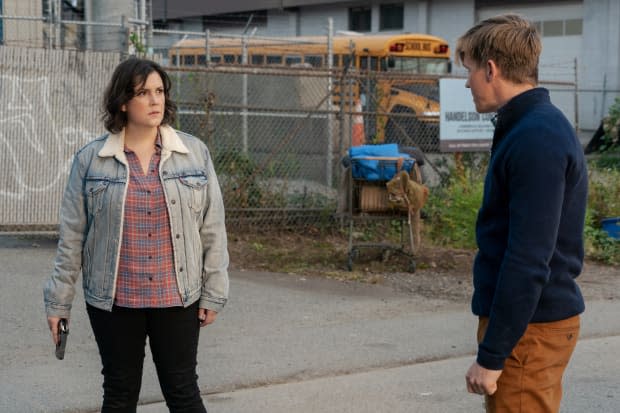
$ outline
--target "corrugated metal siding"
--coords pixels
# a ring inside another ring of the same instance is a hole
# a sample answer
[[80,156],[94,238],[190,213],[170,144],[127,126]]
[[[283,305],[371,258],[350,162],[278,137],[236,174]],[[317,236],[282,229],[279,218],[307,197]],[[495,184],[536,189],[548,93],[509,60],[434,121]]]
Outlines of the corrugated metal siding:
[[152,0],[153,20],[173,19],[194,16],[213,15],[227,13],[233,13],[247,11],[276,9],[282,7],[282,0],[262,0],[259,2],[252,0],[210,0],[206,1],[192,0]]
[[101,99],[105,85],[113,69],[119,63],[119,53],[98,53],[26,48],[0,47],[0,120],[0,225],[52,225],[57,223],[60,201],[73,155],[78,148],[104,131],[99,119]]
[[348,26],[348,8],[333,6],[332,7],[312,8],[307,8],[301,9],[300,30],[300,35],[327,35],[328,19],[329,17],[333,18],[334,33],[339,30],[347,30]]
[[268,11],[267,27],[259,34],[270,36],[296,36],[296,17],[295,13],[277,10]]

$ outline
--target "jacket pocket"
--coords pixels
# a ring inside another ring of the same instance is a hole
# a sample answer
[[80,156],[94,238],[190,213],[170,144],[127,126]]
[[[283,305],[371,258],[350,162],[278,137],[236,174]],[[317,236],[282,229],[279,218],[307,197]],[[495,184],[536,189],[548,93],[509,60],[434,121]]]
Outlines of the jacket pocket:
[[109,185],[109,180],[105,179],[87,179],[84,187],[85,195],[87,202],[87,207],[89,215],[96,216],[100,212],[103,207],[104,203],[104,199],[105,193]]
[[190,176],[182,176],[178,178],[181,184],[180,192],[184,202],[187,202],[190,209],[197,214],[200,214],[204,209],[208,201],[207,189],[208,179],[206,175],[192,175]]

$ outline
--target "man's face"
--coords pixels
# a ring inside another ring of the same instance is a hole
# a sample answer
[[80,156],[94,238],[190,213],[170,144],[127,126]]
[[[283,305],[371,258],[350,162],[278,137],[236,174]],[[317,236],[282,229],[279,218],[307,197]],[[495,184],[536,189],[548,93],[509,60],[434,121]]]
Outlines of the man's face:
[[492,80],[488,73],[488,69],[487,65],[483,64],[480,65],[472,60],[470,57],[465,55],[462,60],[462,64],[468,70],[468,76],[466,84],[466,87],[470,89],[477,112],[484,113],[495,112],[498,107],[495,102],[491,80]]

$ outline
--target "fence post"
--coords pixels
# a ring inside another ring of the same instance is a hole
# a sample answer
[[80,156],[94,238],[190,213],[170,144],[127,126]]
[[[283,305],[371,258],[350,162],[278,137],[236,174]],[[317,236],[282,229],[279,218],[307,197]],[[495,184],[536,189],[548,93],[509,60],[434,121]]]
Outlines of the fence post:
[[607,86],[607,72],[604,72],[603,77],[602,91],[601,108],[601,112],[600,116],[601,120],[605,117],[605,110],[606,100],[607,90],[606,92]]
[[[246,154],[248,153],[248,113],[247,109],[248,101],[248,77],[247,73],[243,73],[242,78],[242,127],[243,149],[243,153]],[[241,63],[245,66],[248,62],[248,37],[244,35],[242,38],[242,59]]]
[[575,129],[578,133],[580,129],[579,124],[579,108],[578,103],[579,105],[578,94],[578,62],[576,57],[574,60],[574,72],[575,76],[574,78],[575,84],[574,95],[575,117]]
[[154,53],[153,42],[153,33],[152,22],[149,22],[146,29],[146,39],[147,37],[146,44],[146,52],[148,56],[152,57]]
[[333,64],[333,18],[328,18],[327,55],[328,79],[327,91],[328,95],[327,104],[327,109],[328,113],[327,118],[327,147],[326,184],[328,187],[332,187],[332,179],[333,172],[332,168],[333,158],[333,117],[332,113],[333,107],[333,99],[332,95],[333,91],[333,80],[332,76]]
[[[146,20],[146,0],[140,0],[140,19],[143,22],[147,21]],[[146,31],[149,29],[146,27],[141,23],[139,26],[140,40],[143,44],[146,43]],[[148,50],[145,50],[146,53],[148,53]]]
[[121,18],[120,51],[123,59],[127,57],[129,53],[129,31],[128,18],[124,14]]
[[85,25],[85,50],[93,50],[93,33],[94,27],[90,24],[93,20],[92,0],[84,0],[84,18],[89,23]]
[[205,33],[205,66],[208,68],[210,65],[211,56],[210,49],[210,30],[206,28]]
[[54,23],[55,19],[53,11],[53,5],[51,1],[47,4],[48,17],[47,15],[48,31],[48,49],[52,49],[54,45],[53,41],[53,37]]
[[62,48],[62,42],[61,33],[62,29],[61,25],[62,15],[62,0],[57,0],[56,3],[56,21],[55,32],[56,48]]

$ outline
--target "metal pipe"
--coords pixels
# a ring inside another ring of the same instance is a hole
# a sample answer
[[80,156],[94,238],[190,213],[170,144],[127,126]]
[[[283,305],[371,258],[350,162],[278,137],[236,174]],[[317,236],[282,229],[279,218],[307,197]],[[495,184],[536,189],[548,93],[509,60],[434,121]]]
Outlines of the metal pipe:
[[48,48],[51,49],[53,48],[53,6],[51,1],[48,1]]
[[[248,101],[248,75],[243,73],[242,78],[242,107],[243,105],[242,114],[242,129],[243,149],[243,153],[246,154],[248,153],[248,113],[247,109]],[[247,36],[242,38],[242,65],[247,65],[248,61],[248,40]]]
[[15,20],[20,20],[41,21],[48,21],[48,18],[47,18],[43,16],[12,16],[0,14],[0,19]]
[[[327,63],[329,74],[327,88],[328,97],[327,102],[327,109],[330,113],[333,108],[333,98],[332,100],[333,84],[332,72],[333,64],[333,18],[329,17],[328,20],[327,53]],[[332,178],[333,172],[332,168],[333,158],[333,142],[334,138],[333,133],[333,115],[329,114],[327,117],[327,146],[326,169],[326,185],[331,188],[332,184]]]
[[[86,25],[85,30],[85,50],[92,50],[93,46],[93,33],[91,25]],[[92,4],[92,0],[84,0],[84,13],[85,21],[90,22],[92,25],[93,15]]]
[[107,22],[94,22],[88,21],[66,20],[61,20],[60,23],[65,24],[80,25],[91,26],[112,27],[123,27],[123,24]]
[[56,14],[56,47],[58,48],[62,48],[62,0],[56,0],[56,9],[57,7]]
[[576,57],[574,60],[575,81],[574,94],[575,116],[575,129],[578,133],[580,128],[579,123],[579,114],[578,87],[578,62]]
[[210,30],[208,29],[206,30],[205,31],[205,66],[208,68],[210,66],[211,60],[211,55],[210,34]]
[[190,35],[198,37],[204,37],[205,34],[202,32],[187,31],[177,30],[154,29],[153,29],[153,32],[159,34],[175,34],[186,35]]

